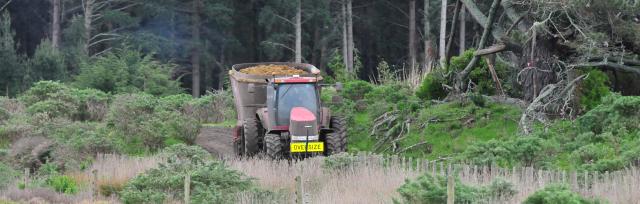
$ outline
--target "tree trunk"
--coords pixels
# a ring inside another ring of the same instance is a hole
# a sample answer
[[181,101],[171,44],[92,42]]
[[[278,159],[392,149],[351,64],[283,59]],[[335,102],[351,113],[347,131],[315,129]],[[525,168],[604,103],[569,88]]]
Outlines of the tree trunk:
[[301,0],[297,0],[297,6],[295,20],[295,62],[297,63],[301,63],[302,61],[302,41],[301,36],[302,38],[301,12]]
[[218,88],[219,90],[223,90],[224,88],[224,81],[225,77],[223,77],[227,74],[226,71],[227,71],[225,67],[225,49],[224,45],[223,45],[220,51],[219,64],[218,83]]
[[466,49],[466,9],[463,5],[463,7],[461,7],[460,16],[459,43],[459,54],[462,55]]
[[415,12],[416,8],[416,1],[414,0],[410,0],[409,5],[409,15],[410,13],[409,22],[409,40],[408,44],[409,50],[409,66],[412,71],[415,67],[416,59],[416,17]]
[[200,48],[199,50],[200,42],[200,12],[201,0],[193,0],[192,4],[193,8],[192,17],[192,46],[191,50],[192,50],[191,56],[192,72],[192,97],[200,97],[200,53]]
[[440,28],[439,45],[440,67],[443,68],[446,66],[446,32],[447,24],[446,26],[447,20],[447,0],[442,0],[441,7],[441,15]]
[[349,70],[351,74],[355,74],[354,65],[354,50],[355,48],[353,38],[353,32],[352,11],[352,0],[347,0],[347,12],[346,10],[347,16],[347,31],[348,51],[348,70]]
[[85,41],[84,50],[87,55],[90,56],[89,49],[92,27],[93,6],[93,4],[95,0],[86,0],[84,3],[84,33]]
[[434,53],[434,51],[432,45],[431,27],[430,23],[429,14],[429,0],[424,0],[423,16],[424,36],[424,69],[425,73],[429,73],[431,70]]
[[61,33],[60,30],[61,20],[60,22],[61,14],[60,0],[52,0],[52,34],[51,38],[52,42],[52,46],[56,49],[58,49],[60,45],[60,37]]
[[[492,29],[495,16],[499,4],[501,0],[494,0],[489,11],[488,18],[486,22],[484,30],[478,46],[478,50],[484,48]],[[456,91],[460,92],[464,90],[464,81],[472,70],[474,69],[479,59],[479,56],[474,56],[464,70],[458,73],[456,77],[456,82],[455,86]]]
[[450,30],[450,34],[447,42],[446,53],[446,62],[448,65],[451,57],[451,52],[455,35],[455,30],[457,26],[460,9],[462,7],[462,3],[458,0],[456,2],[453,18],[452,16],[452,24]]
[[343,46],[342,50],[343,54],[343,62],[346,70],[345,71],[349,74],[350,70],[348,66],[349,57],[348,52],[349,52],[349,48],[347,36],[347,20],[346,7],[346,3],[345,1],[342,5],[342,39],[343,43],[342,44]]

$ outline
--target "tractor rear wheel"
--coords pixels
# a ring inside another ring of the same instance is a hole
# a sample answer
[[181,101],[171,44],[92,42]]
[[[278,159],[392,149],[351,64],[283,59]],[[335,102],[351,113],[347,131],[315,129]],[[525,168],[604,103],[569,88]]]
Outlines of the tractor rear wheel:
[[244,145],[244,155],[247,156],[252,156],[259,152],[259,144],[260,130],[261,128],[259,123],[257,119],[252,118],[250,119],[245,119],[243,123],[243,140],[242,138]]
[[333,130],[333,136],[336,140],[337,152],[343,152],[347,151],[347,122],[344,118],[336,116],[332,116],[330,122],[331,130]]
[[325,145],[326,147],[325,152],[325,156],[328,156],[342,152],[340,137],[339,139],[337,136],[338,135],[332,132],[328,132],[330,133],[325,133]]
[[267,156],[272,159],[279,159],[282,157],[283,153],[283,145],[279,135],[277,134],[266,134],[264,139],[265,143],[266,151]]

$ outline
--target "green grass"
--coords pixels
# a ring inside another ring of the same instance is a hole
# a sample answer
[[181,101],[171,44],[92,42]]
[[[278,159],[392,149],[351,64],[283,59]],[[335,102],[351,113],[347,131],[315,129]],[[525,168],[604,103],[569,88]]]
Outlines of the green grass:
[[[404,156],[432,159],[443,157],[449,157],[462,152],[470,145],[475,143],[487,141],[494,139],[508,139],[516,137],[518,130],[518,119],[521,113],[519,108],[505,105],[490,104],[486,107],[479,107],[472,104],[450,103],[431,106],[420,110],[419,116],[411,127],[410,134],[400,142],[400,148],[404,148],[420,142],[427,141],[427,145],[415,147],[403,153]],[[359,113],[354,116],[353,124],[350,126],[349,137],[349,150],[360,151],[371,151],[375,142],[369,135],[372,120],[367,113]],[[418,130],[416,127],[425,127]]]
[[367,112],[361,112],[354,115],[350,125],[348,128],[348,149],[350,152],[367,151],[371,151],[375,143],[371,138],[370,133],[370,128],[372,125],[372,120]]

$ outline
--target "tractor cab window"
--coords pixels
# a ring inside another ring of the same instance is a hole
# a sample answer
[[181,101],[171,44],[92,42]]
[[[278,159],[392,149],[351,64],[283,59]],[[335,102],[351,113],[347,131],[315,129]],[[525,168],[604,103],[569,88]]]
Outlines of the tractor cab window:
[[318,106],[317,95],[315,87],[313,84],[280,84],[277,88],[277,102],[276,125],[285,125],[289,124],[290,116],[291,109],[295,107],[303,107],[307,109],[311,112],[316,114],[316,118],[318,111]]

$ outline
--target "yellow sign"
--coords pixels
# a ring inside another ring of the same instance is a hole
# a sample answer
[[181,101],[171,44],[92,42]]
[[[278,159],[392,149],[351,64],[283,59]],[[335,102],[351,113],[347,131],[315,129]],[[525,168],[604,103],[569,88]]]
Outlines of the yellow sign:
[[296,143],[290,143],[290,152],[323,152],[324,150],[324,143],[322,142],[309,142],[307,143],[303,142],[300,142]]

